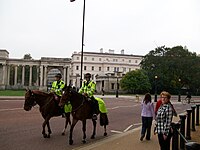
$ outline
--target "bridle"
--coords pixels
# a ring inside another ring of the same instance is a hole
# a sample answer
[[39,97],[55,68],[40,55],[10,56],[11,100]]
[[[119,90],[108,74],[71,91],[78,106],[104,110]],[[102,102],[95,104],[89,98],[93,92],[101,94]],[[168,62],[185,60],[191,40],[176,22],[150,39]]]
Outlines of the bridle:
[[34,93],[30,90],[31,91],[26,91],[30,93],[31,93],[29,97],[27,98],[25,98],[25,106],[29,107],[30,108],[34,107],[37,103],[36,104],[35,97]]

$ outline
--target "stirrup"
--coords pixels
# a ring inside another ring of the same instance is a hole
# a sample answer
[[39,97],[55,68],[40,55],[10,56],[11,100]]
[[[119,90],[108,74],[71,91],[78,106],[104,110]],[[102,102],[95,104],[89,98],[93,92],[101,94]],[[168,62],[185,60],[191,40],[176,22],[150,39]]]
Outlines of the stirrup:
[[93,120],[97,120],[97,114],[93,114],[92,118]]

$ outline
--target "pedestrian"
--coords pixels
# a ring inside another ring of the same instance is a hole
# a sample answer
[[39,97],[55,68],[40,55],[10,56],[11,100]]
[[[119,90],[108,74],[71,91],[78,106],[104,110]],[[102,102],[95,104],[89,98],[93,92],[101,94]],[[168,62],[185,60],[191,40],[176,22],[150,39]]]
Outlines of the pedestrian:
[[143,141],[143,139],[145,136],[146,134],[146,140],[150,140],[151,135],[151,131],[152,121],[154,117],[154,106],[152,102],[151,96],[148,92],[147,95],[146,93],[143,101],[141,104],[142,110],[141,114],[142,120],[142,127],[140,140]]
[[162,103],[157,112],[156,121],[156,133],[158,134],[158,138],[160,147],[160,150],[170,150],[170,140],[172,135],[171,130],[171,124],[173,116],[173,110],[172,106],[170,102],[171,95],[167,92],[163,91],[161,96],[162,102]]

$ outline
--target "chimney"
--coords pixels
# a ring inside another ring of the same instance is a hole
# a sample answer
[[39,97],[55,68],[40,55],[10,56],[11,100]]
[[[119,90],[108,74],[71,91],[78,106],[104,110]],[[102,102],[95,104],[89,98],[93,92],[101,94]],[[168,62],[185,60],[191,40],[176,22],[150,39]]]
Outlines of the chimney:
[[112,54],[114,54],[114,50],[109,49],[109,53]]
[[101,48],[100,51],[100,53],[103,53],[103,48]]
[[121,52],[122,55],[124,55],[124,49],[122,49]]

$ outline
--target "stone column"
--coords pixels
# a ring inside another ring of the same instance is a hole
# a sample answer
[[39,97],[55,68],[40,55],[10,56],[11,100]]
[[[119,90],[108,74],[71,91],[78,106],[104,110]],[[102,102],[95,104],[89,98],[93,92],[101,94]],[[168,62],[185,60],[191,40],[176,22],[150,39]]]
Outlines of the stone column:
[[66,84],[66,65],[64,68],[63,79]]
[[7,85],[10,85],[10,66],[8,66],[7,81]]
[[30,66],[29,70],[30,68],[29,81],[29,86],[32,86],[32,67],[34,67],[30,65],[29,68]]
[[40,69],[40,87],[44,86],[43,85],[43,66],[41,64]]
[[7,80],[6,75],[7,70],[6,72],[7,68],[6,64],[3,64],[3,78],[2,76],[3,79],[2,84],[5,85],[6,85],[6,78]]
[[25,81],[24,83],[25,79],[25,67],[26,66],[22,65],[22,83],[23,87],[24,85]]
[[69,75],[70,70],[69,72],[69,65],[67,68],[67,75],[66,84],[69,85],[69,80],[70,82],[69,78],[70,80],[70,73]]
[[47,66],[43,66],[45,67],[44,70],[44,86],[48,85],[46,84],[47,82]]
[[36,86],[39,86],[39,67],[37,65],[37,77],[36,82]]
[[18,66],[15,66],[15,72],[14,81],[14,85],[17,85],[17,72]]

